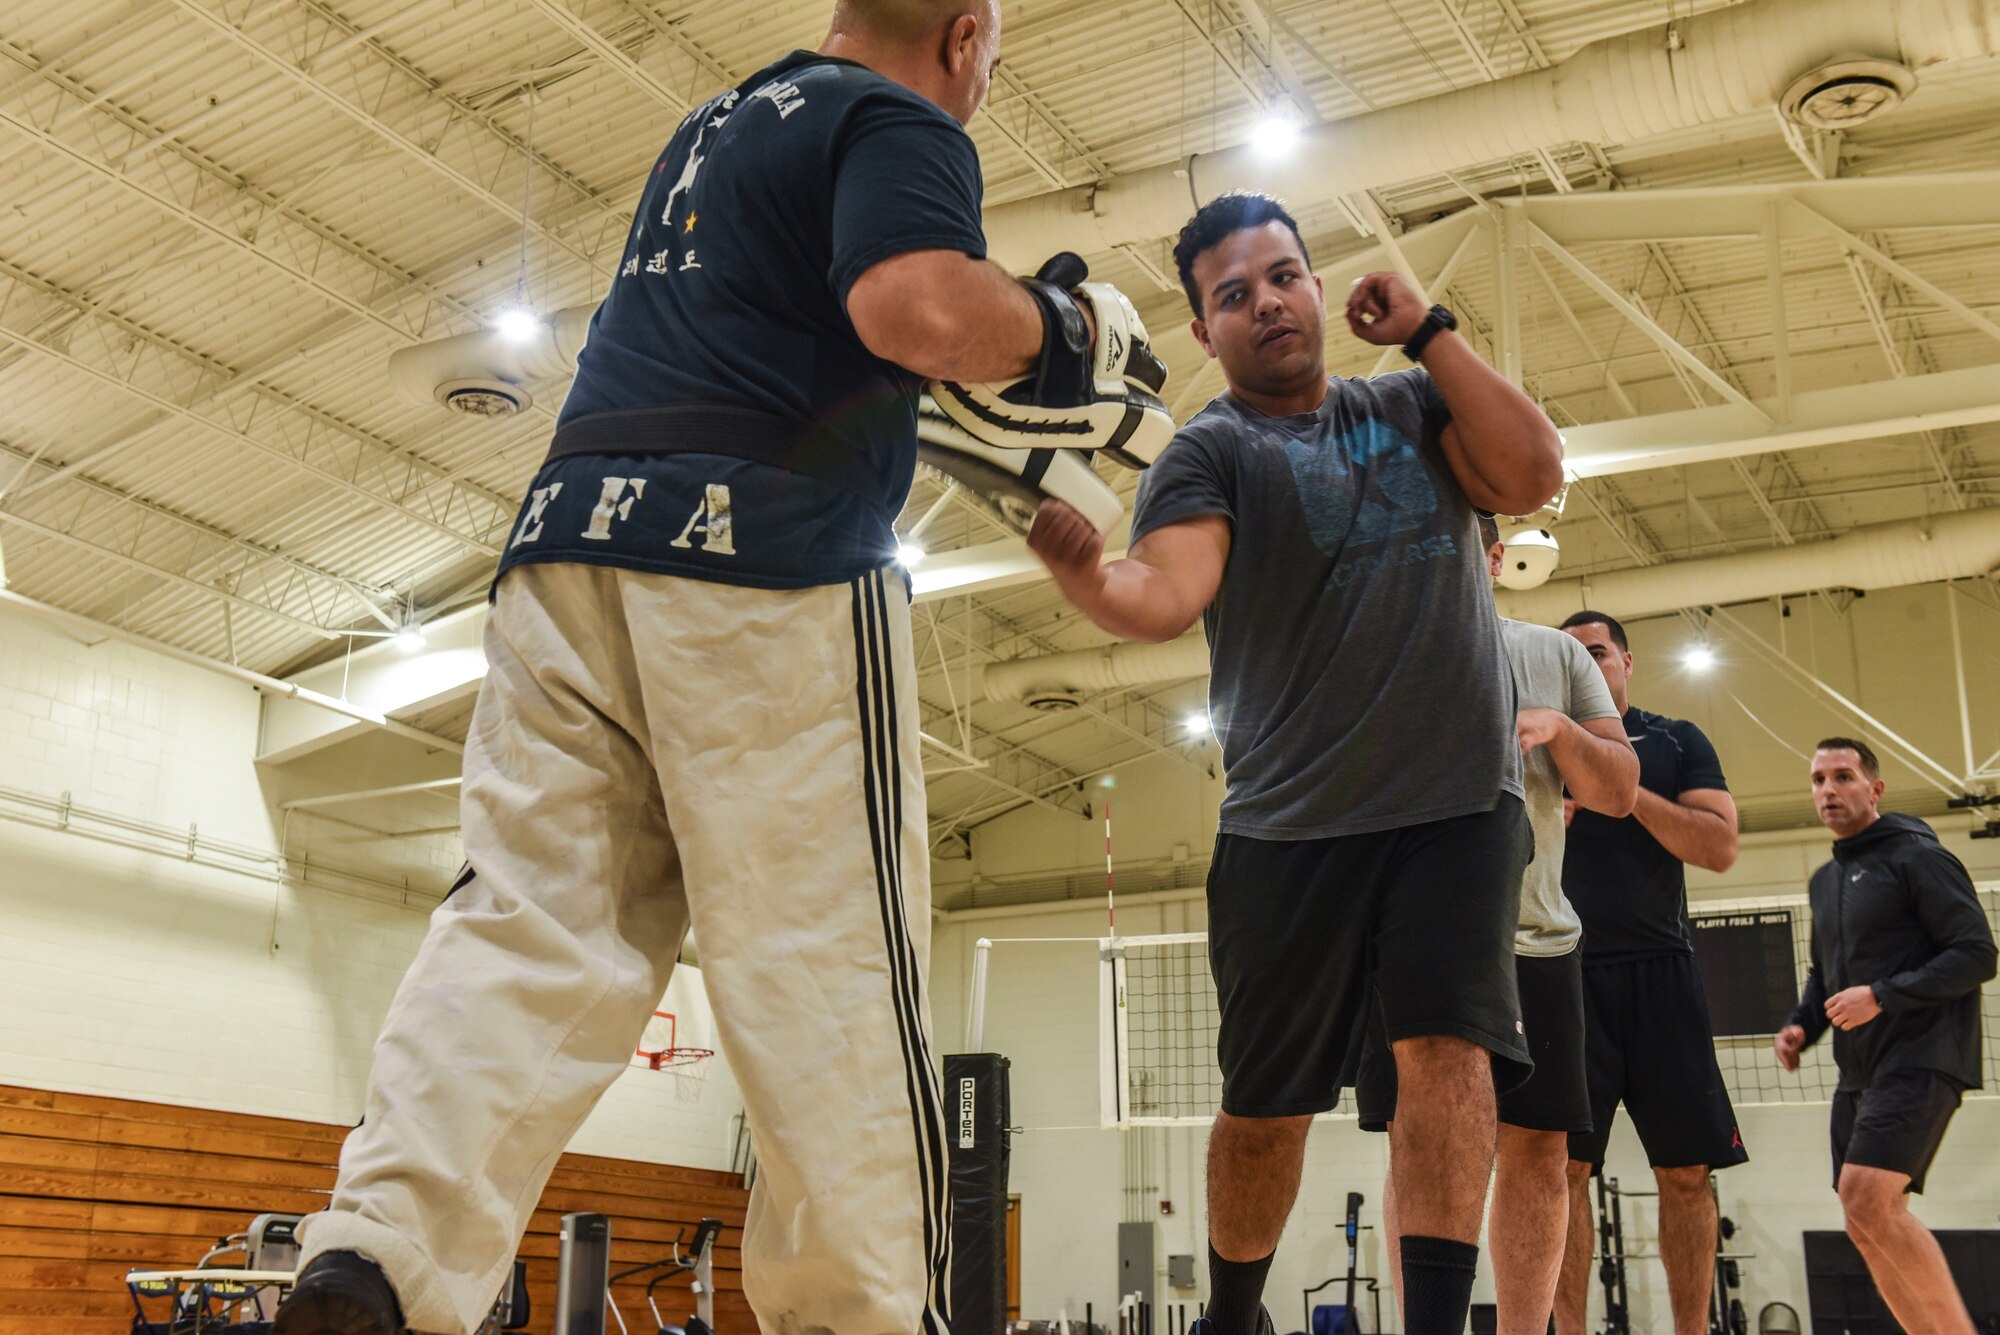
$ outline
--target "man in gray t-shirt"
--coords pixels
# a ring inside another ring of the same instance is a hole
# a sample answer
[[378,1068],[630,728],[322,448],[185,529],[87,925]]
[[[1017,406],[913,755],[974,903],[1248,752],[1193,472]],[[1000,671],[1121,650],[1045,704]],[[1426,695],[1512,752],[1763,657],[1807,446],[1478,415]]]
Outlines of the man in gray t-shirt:
[[1222,364],[1228,389],[1184,427],[1141,482],[1129,558],[1104,564],[1100,535],[1066,506],[1044,504],[1029,540],[1068,599],[1104,628],[1128,639],[1164,641],[1205,616],[1211,650],[1211,714],[1223,747],[1229,785],[1209,879],[1209,952],[1217,985],[1223,1098],[1209,1146],[1210,1297],[1198,1333],[1246,1335],[1259,1330],[1262,1284],[1298,1187],[1308,1123],[1351,1084],[1367,1007],[1378,998],[1404,1096],[1394,1131],[1408,1335],[1459,1335],[1465,1325],[1495,1136],[1495,1086],[1518,1084],[1528,1071],[1511,952],[1523,871],[1531,855],[1511,687],[1477,534],[1477,512],[1532,513],[1561,485],[1560,440],[1542,411],[1452,332],[1454,320],[1394,273],[1369,274],[1346,297],[1348,331],[1367,344],[1401,347],[1421,368],[1364,381],[1326,376],[1324,295],[1292,218],[1267,196],[1228,195],[1201,207],[1175,247],[1198,343]]
[[[1569,1223],[1568,1137],[1592,1126],[1587,1077],[1580,919],[1562,891],[1565,791],[1581,805],[1617,819],[1629,813],[1636,799],[1640,765],[1601,673],[1581,643],[1559,630],[1503,619],[1498,622],[1518,697],[1516,732],[1525,757],[1527,810],[1535,838],[1534,858],[1524,873],[1514,951],[1522,1020],[1535,1068],[1526,1083],[1500,1094],[1497,1165],[1488,1237],[1493,1259],[1500,1331],[1543,1332],[1548,1326]],[[1387,1130],[1396,1118],[1396,1073],[1377,1026],[1372,1026],[1358,1081],[1357,1101],[1363,1129]],[[1489,570],[1497,579],[1504,551],[1492,519],[1480,517]],[[1393,1246],[1398,1211],[1392,1176],[1383,1211]]]

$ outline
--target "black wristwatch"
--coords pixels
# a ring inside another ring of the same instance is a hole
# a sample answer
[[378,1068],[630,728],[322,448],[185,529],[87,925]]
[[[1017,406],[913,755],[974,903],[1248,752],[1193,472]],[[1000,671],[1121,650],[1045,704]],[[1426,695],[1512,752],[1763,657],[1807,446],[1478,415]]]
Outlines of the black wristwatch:
[[1440,304],[1432,306],[1424,321],[1408,342],[1401,348],[1404,355],[1414,362],[1420,362],[1423,354],[1429,343],[1439,332],[1458,328],[1456,318],[1448,308]]

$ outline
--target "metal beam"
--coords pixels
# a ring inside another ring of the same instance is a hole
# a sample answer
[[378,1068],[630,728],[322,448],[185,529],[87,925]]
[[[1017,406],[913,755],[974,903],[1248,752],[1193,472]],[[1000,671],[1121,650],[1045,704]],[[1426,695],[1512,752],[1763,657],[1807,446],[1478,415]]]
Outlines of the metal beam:
[[[212,400],[214,383],[243,383],[243,373],[177,342],[99,302],[48,281],[5,260],[0,260],[0,276],[57,304],[81,320],[109,325],[126,341],[146,344],[166,358],[178,359],[195,379],[197,400]],[[360,449],[364,456],[376,456],[375,466],[404,470],[408,479],[396,498],[407,501],[418,478],[428,485],[446,482],[445,470],[404,447],[336,417],[274,387],[252,382],[246,386],[271,408],[303,419],[310,426],[334,431]],[[517,501],[466,481],[451,483],[459,504],[473,517],[484,515],[482,533],[511,521]],[[31,495],[75,471],[67,467],[18,491],[17,496]],[[444,515],[452,514],[454,498],[445,498]],[[245,426],[257,418],[254,407],[243,420]],[[92,451],[90,458],[100,458],[107,450]],[[64,341],[69,348],[77,346],[73,336]],[[0,314],[12,303],[0,300]]]
[[[0,327],[0,341],[16,345],[115,389],[135,399],[308,474],[335,489],[434,532],[471,550],[497,557],[500,548],[494,543],[461,531],[435,517],[407,507],[388,493],[371,490],[350,474],[294,452],[283,445],[254,436],[227,421],[185,406],[181,401],[137,383],[136,375],[153,349],[148,344],[126,354],[129,360],[123,372],[106,369],[46,340]],[[310,449],[312,432],[308,425],[299,442]],[[503,529],[511,514],[486,531]]]
[[1613,288],[1553,237],[1531,221],[1528,225],[1530,239],[1546,251],[1603,300],[1648,336],[1666,357],[1682,364],[1723,398],[1770,421],[1771,416],[1695,354],[1684,346],[1650,316]]
[[514,202],[501,196],[478,178],[443,158],[435,144],[429,145],[370,111],[358,98],[336,88],[308,68],[295,63],[238,24],[209,10],[202,0],[172,0],[178,8],[205,27],[264,62],[364,130],[492,210],[514,221],[552,246],[590,265],[598,256],[572,240],[534,221]]
[[566,0],[524,0],[527,4],[596,57],[598,61],[618,74],[677,117],[685,116],[692,108],[687,100],[667,87],[642,67],[618,45],[570,8]]
[[1813,447],[2000,421],[2000,386],[1991,368],[1982,366],[1898,380],[1866,382],[1797,394],[1791,419],[1780,425],[1764,414],[1734,403],[1567,428],[1566,465],[1574,475],[1586,477],[1642,471],[1710,460]]
[[1496,207],[1522,210],[1537,226],[1563,245],[1729,238],[1756,240],[1764,231],[1764,205],[1773,200],[1810,210],[1823,221],[1849,233],[1990,228],[2000,215],[2000,172],[1987,171],[1917,176],[1854,178],[1772,184],[1624,190],[1493,199]]
[[2000,341],[2000,324],[1984,316],[1939,286],[1897,261],[1885,251],[1864,240],[1799,199],[1789,199],[1792,209],[1848,249],[1863,256],[1910,287],[1922,293],[1995,341]]

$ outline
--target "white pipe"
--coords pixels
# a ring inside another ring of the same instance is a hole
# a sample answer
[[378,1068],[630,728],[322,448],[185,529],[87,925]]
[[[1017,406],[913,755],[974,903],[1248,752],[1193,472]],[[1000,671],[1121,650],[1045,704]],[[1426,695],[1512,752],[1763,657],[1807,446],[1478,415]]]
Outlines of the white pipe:
[[[1503,616],[1550,626],[1586,606],[1628,619],[1693,607],[1735,603],[1826,588],[1881,589],[1986,575],[2000,568],[2000,507],[1857,528],[1831,540],[1554,581],[1530,591],[1496,590],[1496,603]],[[1095,649],[988,664],[982,672],[988,700],[1019,702],[1038,694],[1087,693],[1206,676],[1209,669],[1206,643],[1198,633],[1163,644],[1114,644]]]
[[278,679],[126,630],[1,588],[0,606],[12,606],[81,633],[118,640],[178,661],[247,683],[262,692],[298,700],[437,749],[463,755],[464,743],[408,725],[378,712]]
[[1551,582],[1531,591],[1496,590],[1496,601],[1504,616],[1549,625],[1586,606],[1624,618],[1654,615],[1688,607],[1735,603],[1826,588],[1880,589],[1985,575],[2000,566],[2000,507],[1862,527],[1829,540]]
[[433,405],[445,386],[468,381],[507,385],[525,408],[530,399],[522,387],[531,381],[560,378],[572,374],[597,306],[593,305],[561,309],[518,342],[508,338],[495,329],[487,328],[397,350],[388,358],[391,387],[402,398],[415,405]]
[[1161,644],[1120,643],[1082,651],[992,663],[982,669],[983,692],[989,701],[1021,701],[1043,693],[1098,692],[1145,684],[1206,676],[1209,671],[1209,654],[1204,636],[1198,631]]
[[976,940],[970,1002],[967,1016],[965,1053],[978,1053],[982,1051],[983,1037],[983,1026],[992,941],[986,938]]
[[1004,265],[1031,267],[1058,249],[1090,252],[1170,234],[1198,204],[1233,189],[1265,190],[1285,198],[1295,209],[1375,186],[1442,174],[1569,142],[1626,143],[1775,108],[1792,79],[1834,56],[1855,53],[1896,60],[1913,69],[2000,52],[2000,11],[1988,0],[1751,0],[1745,3],[1620,35],[1589,45],[1554,67],[1308,128],[1282,168],[1244,145],[988,209],[984,218],[990,253]]

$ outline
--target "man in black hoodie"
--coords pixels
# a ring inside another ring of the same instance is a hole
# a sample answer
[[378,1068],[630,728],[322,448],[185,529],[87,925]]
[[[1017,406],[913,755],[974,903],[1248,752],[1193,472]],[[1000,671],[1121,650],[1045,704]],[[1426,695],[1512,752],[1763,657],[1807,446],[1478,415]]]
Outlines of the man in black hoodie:
[[1801,1001],[1773,1043],[1784,1069],[1797,1070],[1801,1052],[1832,1026],[1840,1077],[1830,1119],[1835,1178],[1848,1229],[1892,1314],[1905,1330],[1974,1335],[1973,1326],[1934,1236],[1908,1211],[1964,1092],[1981,1087],[1980,987],[1996,973],[1995,940],[1967,872],[1923,821],[1878,810],[1884,789],[1875,755],[1863,741],[1834,736],[1818,743],[1810,777],[1817,813],[1836,837],[1832,858],[1810,880],[1812,923],[1811,969]]

